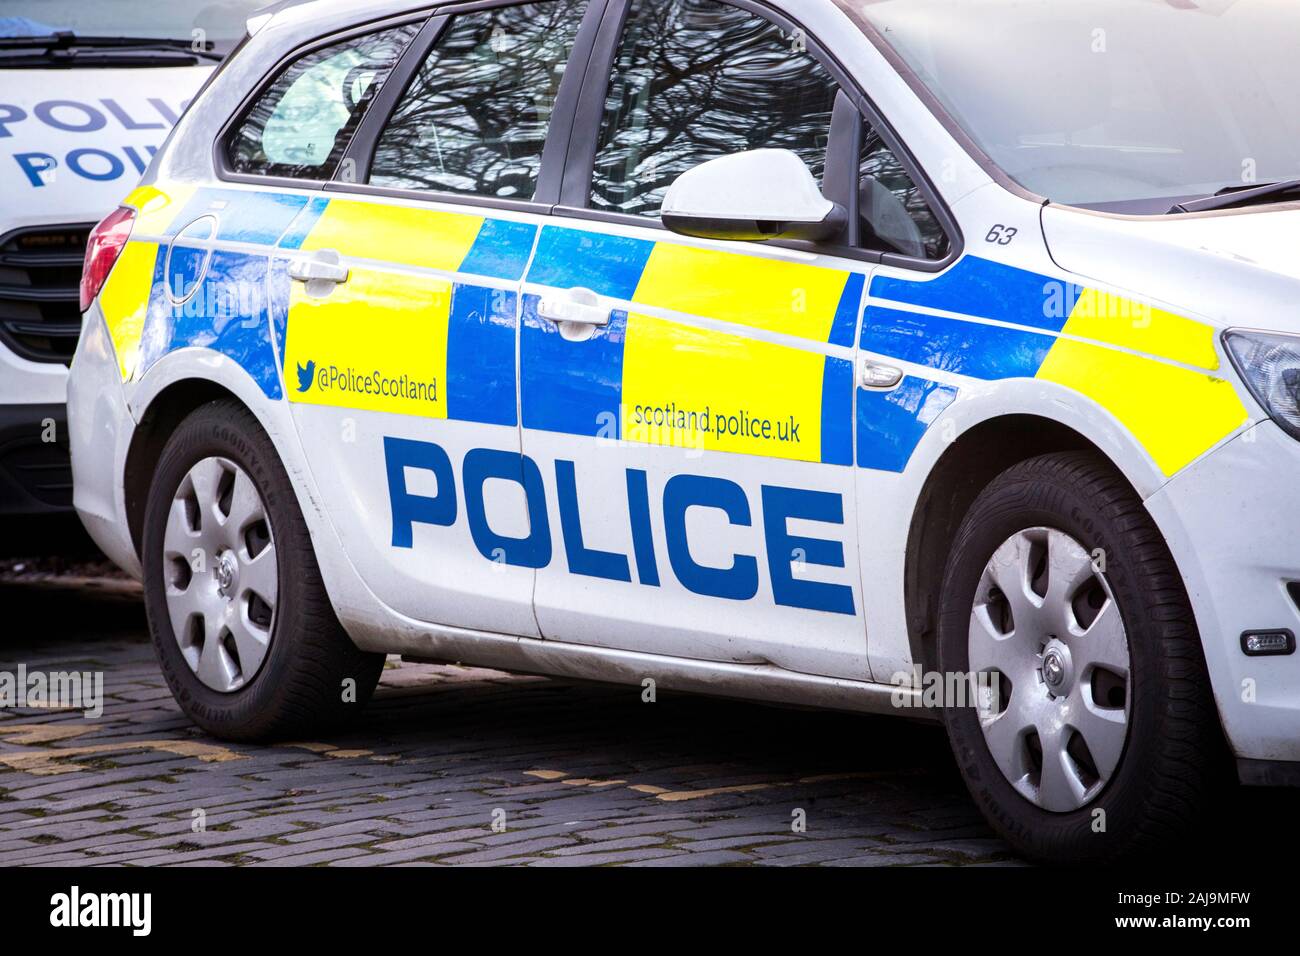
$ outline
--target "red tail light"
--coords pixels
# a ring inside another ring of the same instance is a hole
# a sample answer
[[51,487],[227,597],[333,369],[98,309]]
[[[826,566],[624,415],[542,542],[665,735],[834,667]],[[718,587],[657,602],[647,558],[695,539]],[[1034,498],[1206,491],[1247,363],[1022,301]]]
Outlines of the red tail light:
[[135,218],[135,211],[127,207],[120,207],[94,227],[88,238],[82,276],[80,284],[80,306],[83,313],[88,309],[101,290],[130,236]]

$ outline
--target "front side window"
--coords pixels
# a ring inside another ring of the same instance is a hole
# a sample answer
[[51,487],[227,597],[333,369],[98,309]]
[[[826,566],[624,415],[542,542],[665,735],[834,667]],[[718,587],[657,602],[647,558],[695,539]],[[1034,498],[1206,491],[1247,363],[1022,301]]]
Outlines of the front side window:
[[591,199],[594,209],[656,217],[669,186],[683,172],[705,161],[741,151],[760,148],[787,148],[797,153],[821,181],[837,84],[806,48],[805,38],[797,33],[786,35],[778,26],[754,14],[714,0],[634,0],[616,56],[598,142]]
[[1175,203],[1249,185],[1300,178],[1300,114],[1294,107],[1300,72],[1295,40],[1300,33],[1300,4],[1267,0],[1220,2],[1143,2],[1120,0],[847,0],[852,10],[875,29],[958,124],[1010,179],[1055,202],[1123,213],[1164,214]]
[[441,191],[526,200],[534,198],[543,150],[559,86],[587,0],[550,0],[516,6],[493,8],[455,15],[414,79],[379,139],[371,167],[370,184],[392,188]]
[[364,36],[351,38],[306,54],[283,71],[255,103],[234,132],[227,149],[230,165],[234,172],[316,180],[331,178],[369,103],[377,93],[420,25],[411,24]]
[[893,151],[869,122],[864,129],[864,142],[859,173],[859,214],[863,247],[873,250],[904,255],[918,259],[943,260],[950,251],[949,238],[921,190]]

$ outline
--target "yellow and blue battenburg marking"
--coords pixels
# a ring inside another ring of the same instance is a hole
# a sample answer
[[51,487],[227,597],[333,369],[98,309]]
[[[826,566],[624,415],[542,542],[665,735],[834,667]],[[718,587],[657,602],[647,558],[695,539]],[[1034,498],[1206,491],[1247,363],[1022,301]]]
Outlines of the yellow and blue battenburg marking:
[[[851,362],[814,346],[826,344],[852,348],[865,279],[857,273],[672,243],[548,226],[543,229],[527,278],[530,283],[563,289],[581,287],[627,303],[585,343],[571,343],[537,313],[539,296],[525,295],[521,339],[521,402],[525,427],[568,434],[615,436],[627,441],[843,465],[852,464],[853,369]],[[704,327],[638,311],[637,305],[722,323],[735,328]],[[790,344],[751,335],[755,330],[787,338]]]
[[[474,284],[474,276],[513,282],[521,277],[535,238],[534,226],[467,215],[294,194],[215,189],[164,189],[147,186],[126,200],[139,211],[135,234],[157,239],[131,242],[105,291],[105,308],[124,379],[143,372],[165,354],[191,345],[211,348],[237,361],[272,400],[282,398],[281,371],[293,401],[507,425],[515,425],[515,292]],[[364,257],[377,265],[353,267],[350,281],[326,299],[314,299],[289,278],[287,252],[356,246],[364,234]],[[187,226],[208,216],[216,221],[216,229],[196,234]],[[447,272],[447,277],[385,269],[392,265]],[[210,250],[213,241],[232,245]]]
[[[1060,384],[1088,397],[1110,412],[1143,446],[1165,475],[1172,475],[1247,422],[1248,414],[1231,383],[1213,373],[1219,369],[1214,327],[1136,301],[969,255],[942,275],[923,282],[880,276],[872,282],[861,338],[862,349],[920,365],[980,379],[1035,378]],[[935,312],[914,312],[908,307],[927,308]]]
[[[212,348],[241,364],[269,398],[316,404],[511,426],[517,425],[516,380],[524,427],[568,434],[902,472],[931,424],[959,395],[956,387],[912,372],[891,392],[855,390],[850,348],[981,381],[1034,378],[1064,385],[1104,406],[1170,476],[1246,422],[1247,412],[1219,369],[1213,327],[1095,289],[969,255],[931,279],[875,276],[865,312],[862,273],[682,243],[644,239],[439,210],[302,194],[162,185],[138,188],[127,201],[138,213],[133,235],[100,299],[124,380],[142,374],[162,356],[184,347]],[[587,342],[570,342],[538,314],[539,296],[528,293],[520,304],[511,285],[525,278],[532,285],[563,289],[584,287],[625,304]],[[326,249],[348,250],[349,282],[319,300],[288,278],[288,256]]]

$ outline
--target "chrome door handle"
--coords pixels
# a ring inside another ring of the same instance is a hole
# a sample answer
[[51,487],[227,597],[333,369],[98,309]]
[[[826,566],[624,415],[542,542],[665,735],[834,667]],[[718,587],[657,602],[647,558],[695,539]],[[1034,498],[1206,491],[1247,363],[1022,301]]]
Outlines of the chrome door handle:
[[351,274],[347,267],[340,265],[340,254],[334,250],[321,250],[309,259],[295,259],[290,262],[288,272],[291,279],[309,284],[313,283],[334,285],[346,282]]
[[869,390],[890,391],[899,385],[903,378],[903,371],[899,368],[865,359],[860,362],[858,370],[858,387]]
[[582,325],[597,327],[608,326],[610,318],[610,309],[599,306],[599,297],[591,290],[583,288],[574,288],[567,291],[549,294],[542,297],[538,305],[538,314],[542,317],[558,324]]

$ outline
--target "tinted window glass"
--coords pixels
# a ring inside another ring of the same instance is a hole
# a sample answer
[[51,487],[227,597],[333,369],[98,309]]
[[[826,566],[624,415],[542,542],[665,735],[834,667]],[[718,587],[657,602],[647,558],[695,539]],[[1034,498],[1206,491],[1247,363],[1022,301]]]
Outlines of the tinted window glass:
[[945,258],[949,250],[949,240],[941,224],[935,216],[923,194],[892,151],[875,130],[867,125],[859,181],[859,211],[862,229],[862,245],[871,249],[902,254],[918,258],[938,260]]
[[664,194],[677,175],[700,163],[727,154],[757,148],[787,148],[797,152],[821,180],[836,88],[833,79],[807,51],[802,35],[785,35],[777,26],[746,11],[711,0],[635,0],[616,57],[606,103],[593,180],[592,205],[597,208],[657,217]]
[[355,37],[305,55],[282,72],[260,98],[236,130],[227,149],[232,168],[238,172],[312,179],[330,179],[368,104],[373,99],[405,47],[418,30],[418,25],[409,25],[361,37]]
[[587,0],[555,0],[546,2],[483,10],[455,16],[407,91],[379,141],[371,170],[371,184],[396,188],[435,190],[530,200],[535,193],[543,148],[560,82]]

